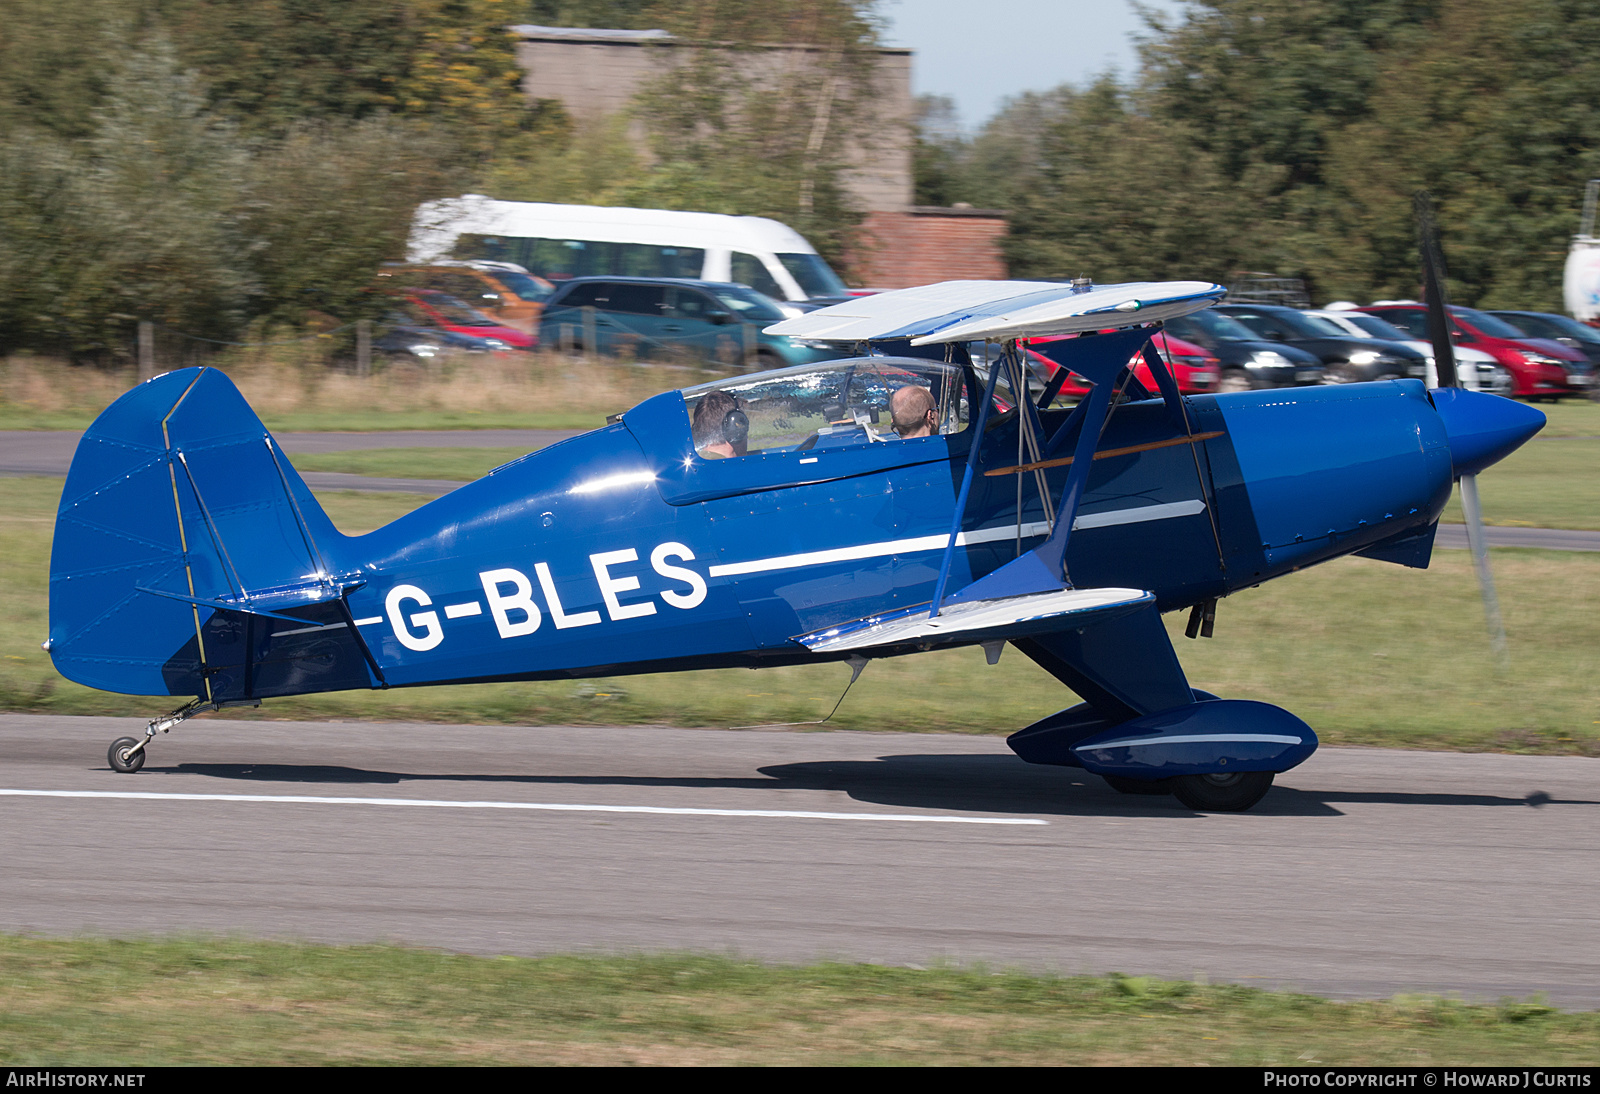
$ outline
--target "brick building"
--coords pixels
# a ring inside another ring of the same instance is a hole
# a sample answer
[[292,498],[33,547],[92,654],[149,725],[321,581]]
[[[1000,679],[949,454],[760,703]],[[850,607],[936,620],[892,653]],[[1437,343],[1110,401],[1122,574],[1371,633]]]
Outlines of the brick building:
[[[870,146],[851,139],[841,151],[847,167],[842,180],[853,204],[867,214],[858,246],[852,250],[845,275],[854,284],[894,289],[954,278],[994,278],[1006,276],[999,243],[1005,232],[1004,215],[996,211],[913,206],[911,49],[880,47],[871,81],[875,116]],[[645,82],[683,62],[683,49],[666,32],[525,26],[511,28],[519,37],[517,59],[527,74],[523,86],[529,101],[557,99],[573,118],[591,120],[623,111]],[[818,63],[816,47],[779,44],[739,53],[739,63],[754,67],[762,79],[781,80],[786,72]]]

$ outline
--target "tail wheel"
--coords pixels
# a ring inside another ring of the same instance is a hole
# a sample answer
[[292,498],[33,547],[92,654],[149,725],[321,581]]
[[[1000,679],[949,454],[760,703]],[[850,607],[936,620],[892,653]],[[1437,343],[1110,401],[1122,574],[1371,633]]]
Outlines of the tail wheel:
[[122,773],[134,773],[142,768],[145,758],[145,750],[141,749],[136,752],[132,750],[140,743],[138,739],[131,737],[123,737],[114,741],[110,746],[108,752],[108,762],[113,770]]
[[1273,772],[1234,772],[1223,774],[1186,775],[1172,779],[1172,791],[1182,804],[1198,812],[1237,812],[1247,810],[1259,802],[1274,782]]

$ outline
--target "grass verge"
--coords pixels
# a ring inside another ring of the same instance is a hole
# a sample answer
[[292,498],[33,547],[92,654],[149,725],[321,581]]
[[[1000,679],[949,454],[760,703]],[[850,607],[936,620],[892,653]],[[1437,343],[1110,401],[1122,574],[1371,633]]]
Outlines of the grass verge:
[[[1544,438],[1540,436],[1479,476],[1478,485],[1485,523],[1493,525],[1600,530],[1600,477],[1594,470],[1600,463],[1600,439],[1565,437]],[[1463,521],[1459,490],[1455,491],[1442,517],[1445,522]]]
[[[527,428],[586,429],[603,425],[606,415],[621,411],[660,391],[690,385],[716,374],[680,366],[624,363],[609,359],[579,360],[553,354],[504,353],[447,356],[425,363],[381,362],[366,379],[310,361],[245,356],[240,352],[212,357],[205,362],[226,371],[270,430],[279,431],[357,431],[417,429]],[[0,361],[0,430],[82,429],[137,380],[132,370],[106,370],[19,355]],[[177,361],[160,363],[162,369],[180,367]]]
[[386,448],[299,455],[292,457],[293,465],[302,472],[334,472],[380,477],[472,481],[503,464],[526,454],[528,450],[519,447],[457,448],[416,447],[412,448]]
[[[1600,439],[1559,438],[1531,442],[1480,477],[1479,488],[1486,522],[1493,525],[1600,530],[1600,476],[1591,471],[1600,464]],[[360,450],[293,457],[295,465],[305,471],[326,471],[378,476],[469,481],[526,452],[519,448],[491,448],[475,449],[418,447]],[[1459,524],[1463,519],[1458,492],[1449,502],[1442,519]]]
[[1600,437],[1600,402],[1581,399],[1563,401],[1558,404],[1540,404],[1536,407],[1547,416],[1547,426],[1540,432],[1539,437]]
[[[1489,652],[1477,589],[1466,552],[1440,550],[1426,572],[1351,557],[1238,594],[1222,604],[1214,640],[1184,640],[1182,612],[1167,621],[1192,684],[1225,696],[1275,702],[1306,718],[1328,744],[1600,755],[1600,681],[1592,657],[1600,642],[1600,554],[1495,550],[1494,561],[1510,640],[1513,672],[1500,677]],[[259,712],[233,712],[238,717],[520,724],[651,724],[733,726],[814,720],[827,713],[849,677],[845,666],[831,664],[764,670],[735,669],[599,679],[347,692],[269,701]],[[991,669],[977,648],[874,661],[831,724],[846,729],[1008,733],[1075,701],[1054,679],[1012,649]],[[170,699],[129,697],[94,691],[61,679],[38,644],[47,633],[49,544],[61,480],[0,478],[0,709],[46,713],[154,716],[178,704]],[[332,493],[321,496],[333,519],[348,533],[370,530],[415,507],[422,499],[398,494]]]
[[1562,1013],[1535,1000],[1484,1006],[1423,997],[1340,1004],[1297,994],[1135,977],[1056,977],[958,968],[922,970],[846,964],[785,967],[714,956],[483,958],[378,946],[333,947],[238,941],[57,941],[0,936],[0,981],[8,1004],[0,1014],[0,1062],[7,1065],[348,1064],[995,1064],[1333,1066],[1593,1065],[1600,1015]]

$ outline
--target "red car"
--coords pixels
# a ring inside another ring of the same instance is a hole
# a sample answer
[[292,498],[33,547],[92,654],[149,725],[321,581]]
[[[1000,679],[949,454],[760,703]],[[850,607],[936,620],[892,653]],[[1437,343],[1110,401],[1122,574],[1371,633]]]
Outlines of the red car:
[[[1592,366],[1582,353],[1552,340],[1526,337],[1520,330],[1485,312],[1463,307],[1451,307],[1454,326],[1452,337],[1456,343],[1489,352],[1512,376],[1514,397],[1529,399],[1555,399],[1575,396],[1587,398],[1593,376]],[[1373,304],[1356,310],[1377,315],[1425,342],[1428,338],[1426,305],[1416,303]]]
[[441,329],[482,338],[495,339],[517,349],[532,350],[538,345],[536,336],[520,330],[500,324],[483,312],[446,293],[435,290],[412,290],[405,293],[405,297],[416,318]]
[[[1153,339],[1165,360],[1170,361],[1180,392],[1184,394],[1200,394],[1216,392],[1221,372],[1221,362],[1202,347],[1160,331]],[[1068,340],[1074,336],[1068,336],[1033,339],[1027,343],[1031,363],[1049,378],[1060,367],[1048,356],[1049,344]],[[1152,393],[1160,390],[1142,356],[1137,354],[1130,361],[1137,379]],[[1061,394],[1070,398],[1082,398],[1090,388],[1074,373],[1062,386]]]

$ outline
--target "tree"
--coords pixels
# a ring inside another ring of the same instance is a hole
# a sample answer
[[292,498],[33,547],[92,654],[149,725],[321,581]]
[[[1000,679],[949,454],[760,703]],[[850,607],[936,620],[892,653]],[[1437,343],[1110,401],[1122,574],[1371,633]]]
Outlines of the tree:
[[1186,275],[1222,279],[1249,249],[1251,233],[1245,211],[1210,155],[1186,142],[1182,129],[1139,110],[1136,99],[1108,75],[1083,92],[1056,91],[1037,141],[1037,163],[1011,196],[1011,231],[1005,247],[1013,276],[1061,278],[1087,275],[1100,282],[1170,278],[1180,269]]
[[37,155],[39,164],[9,185],[0,252],[17,248],[30,256],[30,268],[11,271],[27,311],[12,311],[10,329],[63,344],[75,353],[101,352],[119,345],[131,319],[154,319],[203,336],[225,336],[245,314],[257,289],[246,258],[249,248],[233,216],[249,163],[230,126],[209,114],[195,78],[179,69],[171,42],[156,34],[139,43],[108,82],[106,97],[94,114],[94,134],[83,142],[70,143],[35,134],[7,142],[10,159]]

